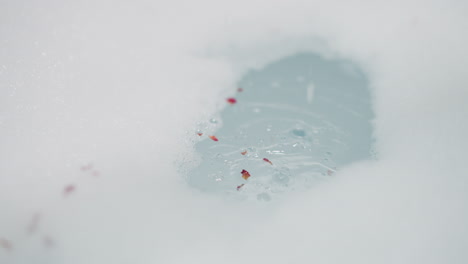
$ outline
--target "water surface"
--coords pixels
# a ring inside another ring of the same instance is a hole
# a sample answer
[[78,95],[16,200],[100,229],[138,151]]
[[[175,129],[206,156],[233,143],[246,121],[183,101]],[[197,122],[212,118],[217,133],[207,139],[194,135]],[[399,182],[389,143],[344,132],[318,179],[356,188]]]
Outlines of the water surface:
[[[343,60],[326,60],[314,54],[298,54],[273,63],[258,71],[250,71],[239,83],[240,89],[235,93],[236,104],[228,104],[222,112],[199,125],[197,132],[203,134],[195,146],[197,154],[201,156],[201,163],[188,176],[188,181],[191,186],[206,192],[231,194],[242,198],[269,201],[277,195],[290,191],[309,188],[318,182],[333,176],[340,168],[356,161],[370,158],[372,133],[371,120],[373,116],[367,78],[353,63]],[[241,170],[249,171],[251,177],[246,180],[242,178]],[[219,141],[210,140],[209,135],[215,135]]]

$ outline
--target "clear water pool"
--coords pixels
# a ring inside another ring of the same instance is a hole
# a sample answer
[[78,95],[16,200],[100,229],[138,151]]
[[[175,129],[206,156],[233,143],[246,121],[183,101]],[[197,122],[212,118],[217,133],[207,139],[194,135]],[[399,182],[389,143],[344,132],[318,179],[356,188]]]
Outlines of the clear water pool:
[[[269,201],[277,195],[293,190],[299,190],[311,187],[319,181],[332,177],[342,167],[359,160],[367,159],[371,156],[372,134],[371,121],[373,117],[368,82],[362,72],[349,61],[339,60],[327,60],[312,54],[298,54],[273,63],[258,71],[250,71],[239,83],[240,89],[233,96],[237,101],[234,105],[226,101],[226,106],[222,112],[199,124],[196,132],[202,134],[195,146],[197,154],[201,155],[201,163],[188,176],[189,185],[206,192],[230,194],[243,199],[254,199]],[[242,177],[242,170],[248,171],[251,177],[246,180]],[[219,141],[210,140],[209,135],[215,135]]]

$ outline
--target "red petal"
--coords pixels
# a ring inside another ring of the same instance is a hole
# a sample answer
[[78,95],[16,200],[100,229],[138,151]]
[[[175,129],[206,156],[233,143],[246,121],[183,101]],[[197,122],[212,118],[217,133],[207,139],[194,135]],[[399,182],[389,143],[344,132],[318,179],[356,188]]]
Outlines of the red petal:
[[269,159],[265,158],[263,158],[264,161],[270,163],[272,165],[273,165],[271,161]]
[[204,134],[199,132],[197,134],[198,136],[202,136]]
[[216,136],[212,135],[211,135],[208,137],[214,141],[218,141],[218,138]]
[[75,191],[76,188],[75,185],[71,184],[69,185],[68,185],[64,188],[64,192],[63,190],[65,196],[68,195],[74,191]]
[[228,103],[233,104],[234,104],[238,101],[234,98],[228,98],[226,99]]
[[250,173],[248,171],[244,170],[241,171],[242,177],[243,178],[246,180],[250,177],[251,177]]
[[242,155],[246,155],[247,153],[246,149],[245,151],[241,152]]
[[245,184],[240,184],[242,185],[237,186],[237,191],[239,191],[241,187],[242,188]]

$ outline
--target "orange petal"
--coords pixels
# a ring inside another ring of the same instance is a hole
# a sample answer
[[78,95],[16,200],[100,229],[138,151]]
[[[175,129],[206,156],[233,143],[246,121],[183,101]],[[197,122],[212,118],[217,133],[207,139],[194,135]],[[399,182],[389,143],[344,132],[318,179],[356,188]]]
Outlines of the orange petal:
[[212,135],[211,135],[208,137],[214,141],[218,141],[218,138],[216,136]]

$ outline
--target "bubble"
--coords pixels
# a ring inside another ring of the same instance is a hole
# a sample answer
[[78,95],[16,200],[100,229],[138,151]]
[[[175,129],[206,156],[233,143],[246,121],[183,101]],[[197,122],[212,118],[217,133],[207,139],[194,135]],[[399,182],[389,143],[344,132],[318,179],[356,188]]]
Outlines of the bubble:
[[289,168],[285,167],[282,167],[278,170],[277,170],[273,177],[274,181],[281,184],[286,185],[289,183],[290,177],[290,172]]
[[208,121],[213,124],[217,124],[218,122],[218,120],[214,118],[212,118]]
[[284,155],[284,150],[267,150],[266,153],[276,155]]
[[216,171],[216,172],[209,174],[208,177],[209,178],[215,181],[216,182],[220,182],[224,180],[224,176],[222,171]]
[[304,137],[306,136],[306,132],[304,130],[300,129],[293,129],[292,132],[292,134],[298,137]]

